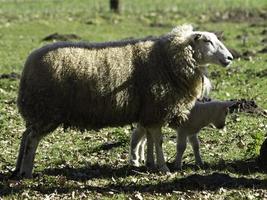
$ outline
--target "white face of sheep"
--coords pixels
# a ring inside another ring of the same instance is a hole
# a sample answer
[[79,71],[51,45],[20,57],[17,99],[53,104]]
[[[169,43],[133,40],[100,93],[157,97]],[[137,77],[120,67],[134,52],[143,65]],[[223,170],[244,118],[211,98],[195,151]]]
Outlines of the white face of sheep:
[[217,36],[215,34],[208,32],[194,32],[192,36],[192,42],[191,44],[193,48],[195,53],[194,56],[199,65],[212,64],[217,64],[225,67],[230,65],[233,59],[232,55],[222,42],[218,40]]

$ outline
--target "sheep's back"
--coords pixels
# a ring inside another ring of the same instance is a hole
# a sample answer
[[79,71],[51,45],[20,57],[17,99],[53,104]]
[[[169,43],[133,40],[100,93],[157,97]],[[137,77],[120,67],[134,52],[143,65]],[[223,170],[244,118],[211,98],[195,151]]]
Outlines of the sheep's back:
[[49,48],[42,48],[32,53],[26,62],[20,84],[18,100],[18,106],[21,113],[25,120],[31,122],[48,120],[59,121],[57,122],[81,127],[84,126],[101,127],[110,124],[118,125],[128,123],[136,120],[137,116],[138,102],[139,95],[135,89],[135,70],[133,66],[133,48],[130,44],[124,47],[120,47],[92,49],[77,47],[62,47],[53,49]]

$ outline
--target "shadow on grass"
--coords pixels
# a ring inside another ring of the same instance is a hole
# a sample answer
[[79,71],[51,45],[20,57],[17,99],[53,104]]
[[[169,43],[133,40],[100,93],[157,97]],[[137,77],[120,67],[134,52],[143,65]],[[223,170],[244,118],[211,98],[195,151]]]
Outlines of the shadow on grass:
[[267,180],[260,180],[252,178],[246,178],[242,177],[238,178],[231,177],[230,175],[222,173],[213,173],[209,175],[200,175],[196,174],[187,176],[187,177],[176,179],[170,182],[165,182],[153,185],[149,184],[143,185],[127,185],[129,186],[121,185],[110,185],[109,187],[110,191],[118,191],[126,193],[131,193],[135,191],[151,193],[157,192],[158,193],[170,193],[174,191],[184,191],[191,190],[196,191],[207,190],[212,191],[217,190],[222,187],[228,189],[250,188],[257,189],[267,189]]
[[139,172],[141,173],[146,171],[146,167],[136,168],[126,165],[119,168],[113,168],[109,165],[101,165],[95,164],[97,165],[92,165],[87,167],[77,168],[73,168],[67,167],[61,168],[47,169],[43,171],[44,174],[52,176],[64,176],[69,180],[82,181],[89,180],[95,178],[103,178],[122,177],[126,177],[132,175],[134,175]]
[[[107,193],[112,191],[114,193],[121,193],[121,192],[130,194],[135,191],[150,193],[170,193],[174,191],[179,191],[196,190],[194,191],[208,190],[212,191],[217,190],[222,187],[226,189],[237,189],[241,188],[262,189],[267,189],[267,180],[263,180],[254,178],[238,177],[232,177],[226,173],[216,172],[206,175],[195,174],[187,176],[183,178],[177,178],[170,182],[165,181],[155,184],[140,184],[131,182],[121,184],[113,183],[106,186],[93,186],[83,185],[83,187],[76,186],[78,184],[73,185],[65,184],[59,184],[56,182],[46,185],[42,184],[42,178],[43,174],[50,176],[64,177],[66,184],[68,180],[75,181],[84,181],[96,178],[115,178],[122,177],[126,178],[131,175],[140,175],[144,174],[149,177],[151,175],[147,173],[146,168],[133,168],[128,166],[124,166],[117,168],[106,165],[94,165],[86,168],[73,168],[67,167],[63,168],[49,169],[44,170],[41,175],[34,180],[38,183],[37,186],[32,186],[28,188],[27,186],[17,187],[11,187],[9,182],[7,180],[7,175],[0,174],[0,196],[6,196],[11,194],[20,193],[26,189],[37,191],[43,194],[50,194],[56,191],[60,194],[65,194],[74,191],[86,191],[102,193]],[[257,172],[263,172],[257,166],[255,160],[251,160],[244,161],[235,161],[230,163],[226,163],[207,166],[205,167],[211,171],[229,171],[236,174],[242,175],[246,175]],[[185,168],[195,168],[195,166],[186,165]],[[171,164],[168,166],[172,167]]]
[[[260,168],[258,164],[257,159],[253,158],[245,160],[237,160],[229,162],[222,162],[210,164],[205,163],[203,169],[218,171],[227,171],[236,174],[243,175],[247,175],[258,172],[261,173],[267,173],[267,171]],[[200,168],[195,165],[189,164],[188,164],[183,167],[185,169],[193,169],[197,170]]]

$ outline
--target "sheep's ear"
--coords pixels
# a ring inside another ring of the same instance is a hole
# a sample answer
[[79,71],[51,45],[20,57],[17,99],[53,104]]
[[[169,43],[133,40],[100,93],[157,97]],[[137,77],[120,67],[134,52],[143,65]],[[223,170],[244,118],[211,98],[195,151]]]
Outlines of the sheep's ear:
[[193,37],[194,41],[196,41],[202,38],[202,34],[198,33],[194,34]]

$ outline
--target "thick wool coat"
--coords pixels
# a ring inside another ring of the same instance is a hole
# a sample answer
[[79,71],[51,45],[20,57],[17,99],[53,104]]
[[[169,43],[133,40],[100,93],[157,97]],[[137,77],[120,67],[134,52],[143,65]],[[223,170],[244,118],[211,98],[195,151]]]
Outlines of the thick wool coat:
[[163,124],[175,116],[178,122],[185,119],[202,89],[202,74],[193,57],[193,50],[187,41],[183,40],[174,33],[154,38],[104,43],[79,43],[61,42],[48,45],[34,51],[27,59],[21,78],[18,97],[18,108],[26,122],[26,126],[37,124],[62,124],[66,127],[76,127],[82,129],[101,128],[107,126],[118,126],[138,122],[145,126]]

